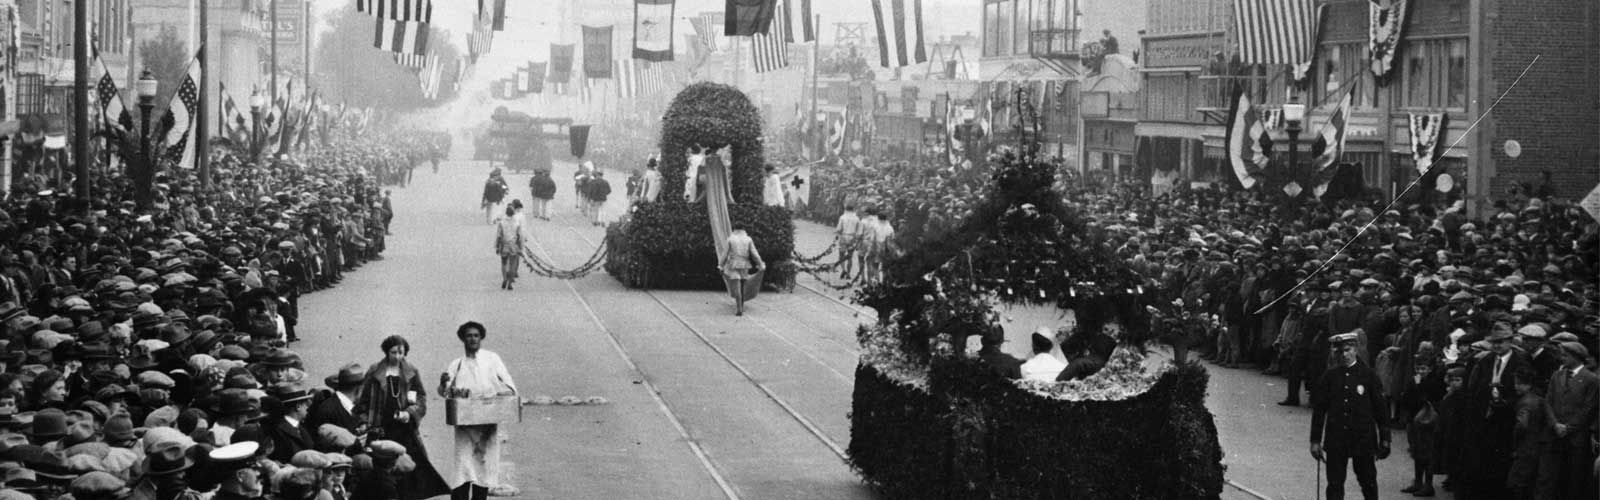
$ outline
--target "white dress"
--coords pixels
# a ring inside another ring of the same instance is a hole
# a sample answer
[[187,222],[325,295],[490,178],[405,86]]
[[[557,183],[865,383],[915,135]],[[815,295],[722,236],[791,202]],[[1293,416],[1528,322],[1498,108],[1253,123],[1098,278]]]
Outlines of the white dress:
[[[498,486],[507,484],[501,470],[501,448],[502,438],[498,425],[454,426],[457,466],[455,476],[455,483],[473,482],[481,486]],[[480,348],[474,357],[463,356],[451,362],[444,373],[449,377],[443,386],[469,390],[469,397],[491,396],[505,391],[516,392],[516,388],[507,369],[497,354]]]

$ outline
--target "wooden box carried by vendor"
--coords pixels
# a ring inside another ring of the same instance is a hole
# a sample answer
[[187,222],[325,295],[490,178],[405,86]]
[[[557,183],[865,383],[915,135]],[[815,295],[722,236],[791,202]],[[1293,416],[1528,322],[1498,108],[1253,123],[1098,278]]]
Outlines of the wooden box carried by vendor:
[[520,423],[522,419],[520,398],[514,395],[481,398],[446,398],[446,423],[453,426]]

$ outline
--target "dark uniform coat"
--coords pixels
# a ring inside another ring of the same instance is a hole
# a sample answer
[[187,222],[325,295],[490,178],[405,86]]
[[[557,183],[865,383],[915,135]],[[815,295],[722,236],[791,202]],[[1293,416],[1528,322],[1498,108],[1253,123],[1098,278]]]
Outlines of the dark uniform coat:
[[1317,383],[1319,396],[1314,401],[1310,443],[1323,443],[1324,450],[1331,454],[1354,456],[1377,454],[1379,442],[1390,442],[1387,411],[1388,405],[1384,398],[1381,382],[1371,368],[1359,362],[1347,367],[1337,367],[1326,370]]

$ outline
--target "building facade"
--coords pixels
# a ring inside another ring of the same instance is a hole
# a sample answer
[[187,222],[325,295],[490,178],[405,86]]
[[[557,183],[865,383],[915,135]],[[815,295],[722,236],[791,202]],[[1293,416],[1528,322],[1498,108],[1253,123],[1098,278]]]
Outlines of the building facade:
[[[1031,97],[1043,123],[1044,150],[1063,158],[1071,167],[1078,167],[1081,139],[1077,112],[1079,80],[1085,75],[1080,28],[1079,0],[980,0],[982,4],[982,43],[979,67],[981,84],[977,97],[969,104],[990,117],[987,122],[990,141],[1004,142],[1012,139],[1013,124],[1017,123],[1015,100],[1019,94]],[[1019,88],[1029,89],[1024,95],[1016,93]]]

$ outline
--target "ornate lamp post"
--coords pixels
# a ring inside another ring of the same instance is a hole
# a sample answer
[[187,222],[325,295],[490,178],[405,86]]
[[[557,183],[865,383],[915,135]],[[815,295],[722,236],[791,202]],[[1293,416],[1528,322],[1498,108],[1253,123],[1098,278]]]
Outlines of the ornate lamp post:
[[260,143],[262,139],[260,136],[261,120],[261,115],[263,110],[266,105],[266,97],[258,92],[253,92],[250,98],[249,102],[252,118],[252,125],[249,145],[252,159],[254,159],[260,154],[261,148]]
[[159,82],[147,67],[135,84],[136,93],[140,110],[141,124],[139,136],[140,140],[140,152],[137,170],[133,176],[140,208],[147,207],[152,199],[151,189],[156,163],[150,152],[151,135],[150,120],[159,86]]
[[1293,96],[1288,102],[1283,105],[1283,116],[1286,123],[1286,131],[1288,135],[1288,142],[1289,152],[1287,172],[1291,180],[1298,166],[1298,137],[1302,130],[1302,124],[1305,117],[1306,106],[1300,102],[1298,96]]

